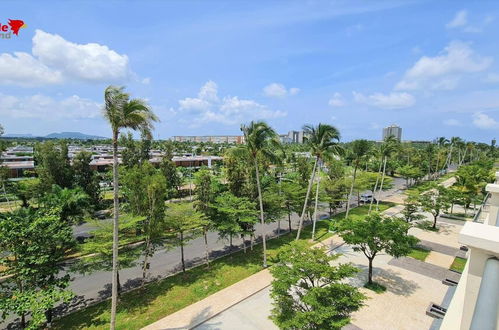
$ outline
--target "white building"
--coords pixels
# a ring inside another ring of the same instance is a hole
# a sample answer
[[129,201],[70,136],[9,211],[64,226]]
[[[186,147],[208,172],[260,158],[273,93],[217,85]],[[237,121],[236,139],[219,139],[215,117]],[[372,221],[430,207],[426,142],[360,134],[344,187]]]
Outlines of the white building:
[[459,242],[468,247],[468,259],[460,280],[440,328],[442,330],[490,330],[499,329],[499,183],[499,172],[496,172],[496,184],[487,184],[486,189],[489,195],[474,222],[467,222],[461,231],[459,237]]
[[384,128],[383,127],[383,132],[382,139],[384,140],[389,136],[394,136],[399,141],[401,141],[402,133],[402,128],[396,125],[393,124],[389,126]]

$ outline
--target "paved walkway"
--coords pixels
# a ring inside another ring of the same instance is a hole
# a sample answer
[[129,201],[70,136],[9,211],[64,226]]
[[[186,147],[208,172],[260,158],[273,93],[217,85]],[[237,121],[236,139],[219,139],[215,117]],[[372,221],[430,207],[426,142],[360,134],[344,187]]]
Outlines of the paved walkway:
[[427,263],[442,267],[446,269],[448,269],[451,265],[454,259],[454,256],[449,256],[449,255],[434,251],[431,251],[427,257],[425,261]]

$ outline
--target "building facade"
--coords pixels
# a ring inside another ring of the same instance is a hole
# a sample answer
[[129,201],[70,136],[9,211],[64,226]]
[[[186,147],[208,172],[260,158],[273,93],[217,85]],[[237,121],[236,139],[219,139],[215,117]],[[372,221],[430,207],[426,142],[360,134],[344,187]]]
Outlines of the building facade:
[[393,136],[399,141],[401,141],[402,133],[402,128],[396,125],[390,125],[390,126],[383,128],[383,130],[382,139],[384,140],[389,136]]

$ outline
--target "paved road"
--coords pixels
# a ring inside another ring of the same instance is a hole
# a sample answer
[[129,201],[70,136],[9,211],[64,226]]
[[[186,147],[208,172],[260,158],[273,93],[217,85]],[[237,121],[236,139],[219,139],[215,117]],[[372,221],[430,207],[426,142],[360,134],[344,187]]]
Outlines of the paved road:
[[[69,309],[79,308],[101,299],[106,298],[110,296],[111,281],[111,272],[101,271],[90,274],[72,274],[73,280],[69,288],[78,296],[75,302]],[[163,249],[159,250],[151,259],[150,273],[149,277],[152,279],[162,277],[180,271],[180,249],[176,248],[167,251]],[[190,263],[202,261],[205,252],[204,239],[201,237],[191,241],[184,249],[187,262]],[[132,288],[139,284],[142,274],[139,260],[137,266],[120,271],[120,279],[124,289]],[[208,242],[212,257],[220,255],[229,252],[228,242],[224,241],[218,239],[218,234],[211,231],[208,235]],[[394,194],[399,193],[405,184],[405,180],[399,178],[395,178],[391,189],[382,192],[382,199],[392,196]],[[277,233],[277,222],[264,225],[267,235]],[[84,224],[75,228],[75,233],[79,234],[86,233],[92,229],[92,225]],[[295,213],[292,217],[293,228],[297,228],[299,218]],[[281,228],[287,230],[288,226],[287,218],[281,221]],[[233,243],[235,245],[243,244],[239,238],[234,238]],[[256,234],[260,236],[261,230],[261,225],[256,225]],[[356,202],[356,197],[351,200],[351,202]],[[0,327],[5,325],[5,323],[0,323]],[[322,217],[327,213],[321,213]]]

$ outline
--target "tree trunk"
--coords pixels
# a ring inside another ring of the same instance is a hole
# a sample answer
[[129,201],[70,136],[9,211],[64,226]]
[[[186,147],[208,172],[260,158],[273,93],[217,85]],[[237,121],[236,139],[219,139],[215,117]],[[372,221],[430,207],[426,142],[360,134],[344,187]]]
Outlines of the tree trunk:
[[315,232],[317,219],[318,203],[319,189],[321,177],[320,174],[320,165],[317,170],[318,179],[317,184],[315,200],[314,212],[313,219],[312,237],[312,241],[316,240],[315,239]]
[[380,187],[377,200],[376,203],[376,209],[378,212],[379,208],[379,203],[384,182],[386,167],[387,157],[385,156],[384,160],[382,176],[381,180]]
[[205,227],[203,231],[203,232],[205,247],[205,256],[207,267],[208,268],[210,267],[209,258],[209,250],[207,238],[207,231]]
[[280,235],[281,230],[280,221],[281,221],[280,218],[277,220],[278,228],[277,227],[278,235],[279,237]]
[[180,235],[180,240],[181,256],[182,270],[185,274],[186,269],[185,267],[184,250],[184,242],[183,233],[181,230]]
[[150,245],[150,239],[149,234],[148,237],[146,239],[146,243],[144,260],[142,272],[142,282],[141,286],[144,286],[146,279],[147,272],[148,266],[148,260]]
[[113,134],[113,203],[114,207],[113,230],[113,248],[112,271],[112,288],[111,311],[110,329],[113,330],[115,329],[116,319],[116,313],[118,298],[118,239],[119,217],[119,208],[118,173],[118,131],[114,129]]
[[352,196],[353,190],[354,185],[355,183],[357,168],[357,162],[354,167],[354,171],[352,181],[350,188],[349,194],[347,198],[347,203],[346,210],[345,219],[348,217],[350,209],[350,200]]
[[291,213],[288,207],[288,219],[289,231],[291,234],[292,230],[291,217]]
[[254,158],[254,162],[256,174],[257,185],[259,202],[260,212],[260,217],[262,229],[263,254],[263,267],[266,268],[267,266],[266,245],[266,238],[265,225],[264,216],[263,203],[261,190],[259,174],[258,161],[257,163],[256,155]]
[[436,226],[438,215],[434,215],[434,220],[432,228],[435,229],[436,229]]
[[117,273],[117,291],[118,297],[121,295],[122,289],[120,280],[119,271]]
[[372,272],[373,268],[372,261],[374,261],[370,258],[367,260],[369,260],[368,275],[368,283],[370,284],[374,283],[372,281]]
[[53,312],[52,308],[50,308],[45,312],[47,327],[48,325],[49,329],[52,322],[53,316]]
[[371,212],[372,207],[374,200],[375,192],[376,192],[379,180],[379,175],[382,169],[383,160],[381,159],[380,158],[380,163],[379,168],[377,174],[378,174],[376,180],[375,184],[374,189],[372,192],[372,197],[370,203],[368,214],[372,213]]
[[311,176],[307,190],[307,191],[304,204],[302,213],[300,219],[296,238],[297,241],[300,237],[301,232],[303,224],[304,217],[305,217],[308,200],[312,186],[313,181],[315,177],[315,173],[317,164],[319,159],[317,156],[316,158]]

